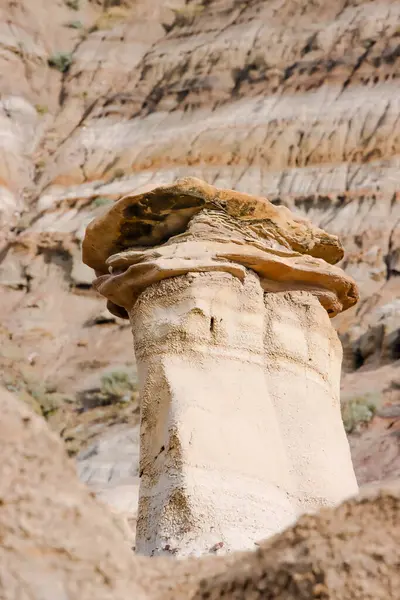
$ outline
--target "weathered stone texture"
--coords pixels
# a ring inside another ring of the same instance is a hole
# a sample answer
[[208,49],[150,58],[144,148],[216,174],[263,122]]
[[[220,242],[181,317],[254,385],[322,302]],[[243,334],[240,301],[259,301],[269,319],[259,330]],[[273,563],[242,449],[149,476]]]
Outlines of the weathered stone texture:
[[222,541],[223,551],[252,548],[256,540],[281,530],[295,520],[296,510],[288,496],[291,486],[288,465],[279,428],[264,375],[263,346],[263,293],[257,276],[248,274],[243,284],[237,278],[225,273],[190,273],[186,276],[169,279],[147,289],[131,311],[136,357],[142,386],[141,455],[141,481],[137,535],[137,551],[144,554],[205,554]]
[[[80,243],[87,223],[102,212],[106,203],[192,174],[218,186],[268,197],[276,204],[285,205],[340,238],[347,250],[342,265],[356,281],[361,293],[361,303],[333,320],[344,346],[343,398],[372,392],[395,408],[399,401],[398,377],[400,310],[395,300],[399,294],[399,100],[397,91],[399,71],[399,0],[281,0],[241,2],[234,0],[189,1],[124,0],[119,7],[107,7],[99,0],[81,0],[76,11],[61,0],[4,0],[0,8],[0,252],[2,379],[16,367],[18,380],[33,355],[32,375],[65,393],[81,388],[109,367],[125,362],[131,333],[117,318],[97,319],[104,310],[103,302],[89,293],[90,276],[80,263]],[[361,483],[398,472],[397,417],[375,417],[368,432],[351,436],[357,473]],[[72,62],[65,74],[49,66],[48,59],[58,52],[71,53]]]
[[115,600],[125,598],[127,586],[136,599],[145,598],[132,559],[132,552],[123,534],[122,524],[103,507],[77,478],[73,463],[67,458],[61,441],[49,431],[46,423],[5,390],[0,389],[1,418],[0,423],[0,539],[0,599],[13,600],[17,598],[31,598],[39,600],[72,598]]
[[400,533],[399,524],[400,498],[398,485],[373,490],[334,509],[327,509],[317,515],[302,517],[299,522],[281,535],[261,544],[255,552],[235,553],[226,557],[210,556],[201,559],[177,560],[162,558],[141,558],[132,553],[114,518],[89,493],[78,481],[71,462],[64,455],[62,445],[48,429],[46,423],[7,392],[1,389],[0,443],[2,458],[0,465],[0,599],[8,600],[31,598],[35,600],[62,599],[77,600],[98,598],[102,600],[181,600],[228,597],[244,600],[269,597],[273,600],[317,597],[338,600],[397,600],[400,583],[399,564]]
[[299,513],[338,503],[358,490],[340,412],[339,388],[342,353],[340,343],[328,318],[352,306],[359,299],[355,283],[331,263],[338,262],[343,254],[339,240],[302,219],[296,219],[287,208],[274,206],[266,199],[214,187],[194,178],[186,178],[146,193],[122,199],[89,225],[83,242],[83,260],[96,271],[95,287],[108,301],[108,306],[116,315],[125,310],[131,320],[140,386],[141,415],[140,484],[136,548],[139,553],[152,556],[160,554],[203,555],[215,547],[228,551],[252,548],[257,538],[270,536],[292,523]]

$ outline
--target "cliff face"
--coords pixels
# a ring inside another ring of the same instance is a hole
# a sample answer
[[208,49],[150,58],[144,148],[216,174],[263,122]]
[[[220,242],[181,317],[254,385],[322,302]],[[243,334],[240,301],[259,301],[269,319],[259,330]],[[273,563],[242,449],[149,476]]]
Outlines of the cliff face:
[[400,356],[400,172],[399,71],[400,2],[387,0],[249,0],[175,0],[168,5],[160,0],[3,0],[0,10],[0,187],[1,366],[4,383],[46,413],[73,453],[110,423],[121,427],[138,422],[136,401],[87,409],[103,374],[132,371],[133,358],[130,326],[104,311],[104,302],[90,290],[91,272],[81,264],[80,245],[86,224],[122,194],[173,181],[177,176],[194,175],[215,185],[261,195],[288,206],[340,238],[347,250],[343,265],[360,286],[361,303],[335,320],[345,349],[343,396],[349,412],[350,430],[356,421],[377,411],[368,429],[352,435],[353,456],[361,483],[398,473],[399,379],[396,370]]

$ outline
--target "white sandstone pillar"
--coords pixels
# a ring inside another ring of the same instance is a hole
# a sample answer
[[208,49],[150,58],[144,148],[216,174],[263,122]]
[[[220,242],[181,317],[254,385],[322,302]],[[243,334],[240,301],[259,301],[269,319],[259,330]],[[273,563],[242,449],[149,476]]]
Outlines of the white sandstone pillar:
[[140,554],[155,555],[173,552],[179,556],[206,553],[222,542],[224,551],[254,547],[254,542],[279,531],[291,523],[296,515],[290,471],[281,434],[264,376],[264,339],[263,294],[257,275],[248,271],[243,283],[229,273],[194,273],[153,284],[142,293],[130,312],[141,391],[141,477],[136,549]]
[[344,256],[339,240],[265,199],[216,188],[194,178],[121,199],[88,226],[83,245],[83,260],[97,272],[95,287],[106,299],[113,314],[131,319],[140,385],[141,406],[140,491],[136,546],[139,553],[150,555],[171,554],[178,556],[206,553],[217,547],[224,551],[253,548],[254,543],[288,526],[299,513],[335,503],[356,492],[357,486],[339,408],[341,347],[328,318],[354,305],[358,297],[356,283],[334,264]]
[[340,406],[340,378],[342,355],[342,346],[325,310],[311,293],[303,291],[286,292],[266,292],[264,298],[264,312],[265,320],[264,343],[266,384],[275,408],[290,464],[290,474],[296,488],[295,502],[300,513],[314,510],[324,506],[331,506],[356,493],[358,488],[351,459],[349,446],[342,422]]

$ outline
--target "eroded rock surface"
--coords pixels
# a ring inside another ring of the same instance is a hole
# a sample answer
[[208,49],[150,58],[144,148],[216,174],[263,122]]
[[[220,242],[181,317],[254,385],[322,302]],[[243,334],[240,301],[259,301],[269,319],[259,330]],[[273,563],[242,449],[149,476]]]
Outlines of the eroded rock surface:
[[129,538],[134,546],[139,494],[139,428],[122,424],[110,428],[99,436],[89,447],[79,453],[77,457],[77,472],[79,477],[97,496],[103,502],[124,519],[127,526],[126,531]]
[[133,555],[118,524],[105,507],[101,506],[77,479],[72,463],[66,456],[61,442],[49,431],[45,422],[5,390],[1,390],[0,403],[2,418],[0,422],[1,470],[0,485],[0,597],[5,600],[28,597],[35,600],[67,598],[72,600],[97,598],[107,600],[189,600],[227,596],[243,600],[265,598],[290,600],[314,597],[347,600],[397,600],[400,583],[399,563],[400,533],[400,497],[398,484],[374,489],[334,509],[327,509],[314,516],[302,517],[296,525],[267,542],[261,542],[255,552],[232,554],[226,557],[212,556],[219,550],[213,549],[209,557],[179,561],[163,558],[146,559]]
[[257,536],[268,537],[290,525],[300,513],[335,504],[356,493],[358,488],[341,417],[339,394],[342,347],[328,317],[355,305],[359,295],[354,281],[334,265],[344,255],[338,239],[263,198],[214,187],[196,178],[185,178],[145,193],[123,198],[88,226],[83,243],[83,259],[98,275],[93,285],[108,301],[109,308],[115,315],[124,310],[131,320],[140,389],[140,481],[136,551],[149,556],[173,553],[178,556],[206,554],[215,545],[227,552],[252,548]]
[[399,500],[398,491],[400,487],[396,483],[392,489],[374,490],[355,500],[347,502],[335,510],[321,511],[317,517],[304,517],[292,528],[268,542],[261,544],[256,553],[244,555],[231,568],[211,579],[203,580],[193,596],[194,600],[228,597],[234,600],[260,599],[264,598],[292,600],[315,598],[338,600],[352,600],[356,598],[371,600],[395,599],[400,581],[398,566],[400,556],[398,544],[400,532],[398,522]]
[[28,597],[35,599],[82,598],[125,599],[128,586],[135,598],[145,598],[132,557],[132,552],[123,532],[123,525],[104,508],[77,478],[72,461],[67,458],[63,445],[56,435],[50,432],[44,420],[32,412],[5,390],[0,388],[0,447],[1,451],[0,474],[0,597],[5,600]]
[[[361,290],[361,303],[335,320],[346,352],[342,396],[346,400],[373,392],[386,416],[376,416],[369,431],[351,434],[356,469],[361,482],[392,474],[398,462],[397,416],[400,318],[394,300],[399,294],[399,117],[398,78],[399,2],[395,0],[319,0],[315,2],[288,0],[237,2],[233,0],[190,1],[176,0],[170,5],[160,0],[125,0],[118,6],[98,1],[5,0],[0,6],[0,186],[1,375],[3,382],[28,400],[22,381],[46,382],[51,398],[49,417],[76,453],[89,440],[75,430],[90,418],[90,437],[113,421],[112,409],[100,409],[76,415],[75,392],[85,391],[106,369],[126,366],[131,327],[104,313],[103,302],[90,292],[91,276],[80,262],[80,245],[85,225],[115,199],[187,176],[196,176],[218,186],[267,197],[290,208],[340,238],[346,251],[342,264]],[[66,429],[54,410],[54,393],[72,397]],[[123,418],[134,425],[138,417],[125,411]],[[366,459],[366,449],[373,449],[374,460]],[[29,401],[37,405],[30,384]]]

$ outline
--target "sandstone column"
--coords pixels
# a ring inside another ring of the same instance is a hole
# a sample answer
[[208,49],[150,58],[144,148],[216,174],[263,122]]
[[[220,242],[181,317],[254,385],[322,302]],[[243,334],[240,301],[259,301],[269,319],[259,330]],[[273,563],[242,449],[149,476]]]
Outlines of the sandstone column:
[[142,408],[141,423],[141,487],[139,504],[137,550],[146,554],[156,548],[160,551],[167,546],[178,550],[180,554],[206,552],[222,541],[227,548],[253,547],[260,534],[265,537],[283,528],[294,520],[297,512],[286,494],[291,488],[288,463],[264,375],[263,352],[263,293],[257,276],[249,271],[242,282],[228,272],[204,272],[167,279],[146,289],[130,312],[141,387]]
[[301,513],[342,502],[344,495],[358,492],[346,436],[340,416],[340,371],[342,356],[342,348],[336,332],[331,325],[327,312],[312,293],[303,291],[286,292],[266,292],[264,297],[265,313],[264,347],[265,351],[265,370],[268,388],[277,416],[290,464],[290,473],[296,489],[296,503]]
[[107,298],[110,311],[131,319],[141,391],[141,477],[136,551],[145,554],[202,554],[222,545],[224,551],[255,547],[253,543],[286,527],[301,512],[322,504],[332,504],[355,492],[357,487],[340,415],[338,396],[341,357],[338,339],[327,318],[357,302],[356,284],[330,263],[338,262],[344,253],[337,239],[264,199],[226,190],[219,190],[196,179],[185,179],[140,195],[123,198],[88,226],[83,247],[84,262],[97,271],[96,289]]

